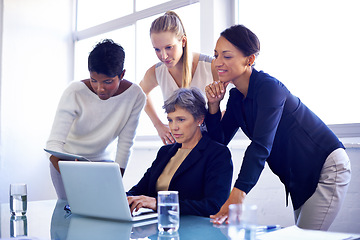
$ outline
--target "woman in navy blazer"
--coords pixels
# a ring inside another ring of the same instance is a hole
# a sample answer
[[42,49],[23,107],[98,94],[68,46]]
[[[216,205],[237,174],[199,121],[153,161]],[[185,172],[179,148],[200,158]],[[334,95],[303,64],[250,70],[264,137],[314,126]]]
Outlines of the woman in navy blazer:
[[[231,156],[229,149],[225,146],[214,141],[208,137],[206,133],[202,133],[201,128],[206,112],[205,101],[200,91],[194,88],[190,89],[180,88],[165,102],[164,108],[167,114],[170,129],[177,143],[163,146],[158,152],[157,157],[138,184],[131,188],[128,193],[128,200],[131,207],[131,211],[144,207],[156,210],[156,201],[157,193],[161,185],[161,176],[168,171],[166,169],[176,161],[180,161],[179,164],[169,182],[166,190],[175,190],[179,192],[180,215],[195,215],[208,217],[212,214],[217,213],[228,197],[230,192],[233,170]],[[188,151],[188,155],[184,158],[172,158],[182,150]]]
[[[257,71],[252,67],[260,49],[260,43],[255,34],[242,25],[237,25],[224,30],[217,42],[215,50],[215,67],[218,73],[220,81],[207,86],[206,91],[208,102],[208,113],[205,119],[206,125],[210,136],[221,143],[228,144],[240,127],[251,142],[246,149],[241,169],[229,198],[218,214],[213,217],[216,223],[221,223],[227,219],[228,213],[228,206],[233,203],[242,203],[246,195],[257,182],[266,161],[271,169],[280,179],[285,186],[286,198],[290,194],[294,209],[296,224],[303,228],[327,230],[337,214],[345,196],[350,178],[350,162],[343,145],[331,130],[310,110],[279,81],[273,77],[261,71]],[[231,89],[225,114],[221,118],[220,103],[224,96],[226,87],[231,81],[236,87]]]

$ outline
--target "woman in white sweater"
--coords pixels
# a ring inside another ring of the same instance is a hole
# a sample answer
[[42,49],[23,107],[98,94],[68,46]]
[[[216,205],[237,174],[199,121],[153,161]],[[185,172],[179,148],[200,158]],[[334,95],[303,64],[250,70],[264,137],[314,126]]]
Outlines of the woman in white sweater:
[[[140,115],[145,103],[145,95],[139,86],[124,79],[123,78],[125,71],[123,67],[125,55],[123,48],[109,39],[106,39],[97,44],[90,54],[88,60],[88,67],[90,74],[90,79],[77,82],[72,82],[64,92],[59,103],[51,133],[46,145],[46,149],[57,151],[81,155],[92,161],[112,161],[108,147],[113,141],[117,139],[117,148],[115,160],[120,166],[122,173],[124,173],[129,157]],[[52,155],[50,157],[50,171],[53,183],[59,199],[66,199],[66,195],[62,183],[58,165],[59,158]]]

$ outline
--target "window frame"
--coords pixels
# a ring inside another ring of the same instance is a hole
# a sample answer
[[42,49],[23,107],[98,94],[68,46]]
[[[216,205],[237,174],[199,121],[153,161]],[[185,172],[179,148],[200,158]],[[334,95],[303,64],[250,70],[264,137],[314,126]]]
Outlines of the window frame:
[[[109,32],[118,29],[126,27],[134,24],[136,33],[136,22],[143,19],[172,10],[190,5],[196,3],[200,3],[200,19],[201,33],[200,38],[201,52],[207,54],[212,55],[214,46],[219,35],[222,30],[234,24],[239,22],[239,16],[238,7],[240,3],[240,0],[173,0],[149,8],[138,11],[135,11],[131,14],[79,31],[75,30],[73,34],[74,46],[75,42]],[[360,137],[360,123],[354,123],[350,124],[334,124],[328,125],[335,133],[339,138],[356,138]],[[76,8],[75,10],[75,17],[76,15]],[[137,79],[137,73],[135,73]]]

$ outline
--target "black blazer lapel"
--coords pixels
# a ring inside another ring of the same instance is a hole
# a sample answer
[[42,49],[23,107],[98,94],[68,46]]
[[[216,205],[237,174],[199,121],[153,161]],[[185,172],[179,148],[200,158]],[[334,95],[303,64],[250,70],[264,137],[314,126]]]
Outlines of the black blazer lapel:
[[202,158],[204,157],[204,151],[206,148],[210,139],[209,138],[207,135],[203,134],[203,136],[200,140],[199,142],[188,155],[184,160],[175,173],[170,183],[171,186],[171,182],[179,176],[181,175],[188,169]]
[[156,194],[156,184],[159,177],[170,160],[176,153],[179,147],[180,149],[181,145],[182,144],[176,143],[169,149],[169,150],[165,152],[157,159],[158,161],[158,163],[153,171],[153,173],[150,179],[149,180],[149,186]]

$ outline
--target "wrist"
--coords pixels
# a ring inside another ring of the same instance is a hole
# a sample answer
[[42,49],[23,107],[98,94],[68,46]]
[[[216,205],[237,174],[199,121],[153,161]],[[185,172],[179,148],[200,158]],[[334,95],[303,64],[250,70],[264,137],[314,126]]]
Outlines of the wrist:
[[234,187],[231,192],[230,194],[230,198],[235,202],[233,203],[240,203],[242,204],[244,202],[246,195],[247,194],[243,191],[235,187]]
[[211,114],[216,114],[220,109],[220,104],[218,103],[208,103],[208,112]]

